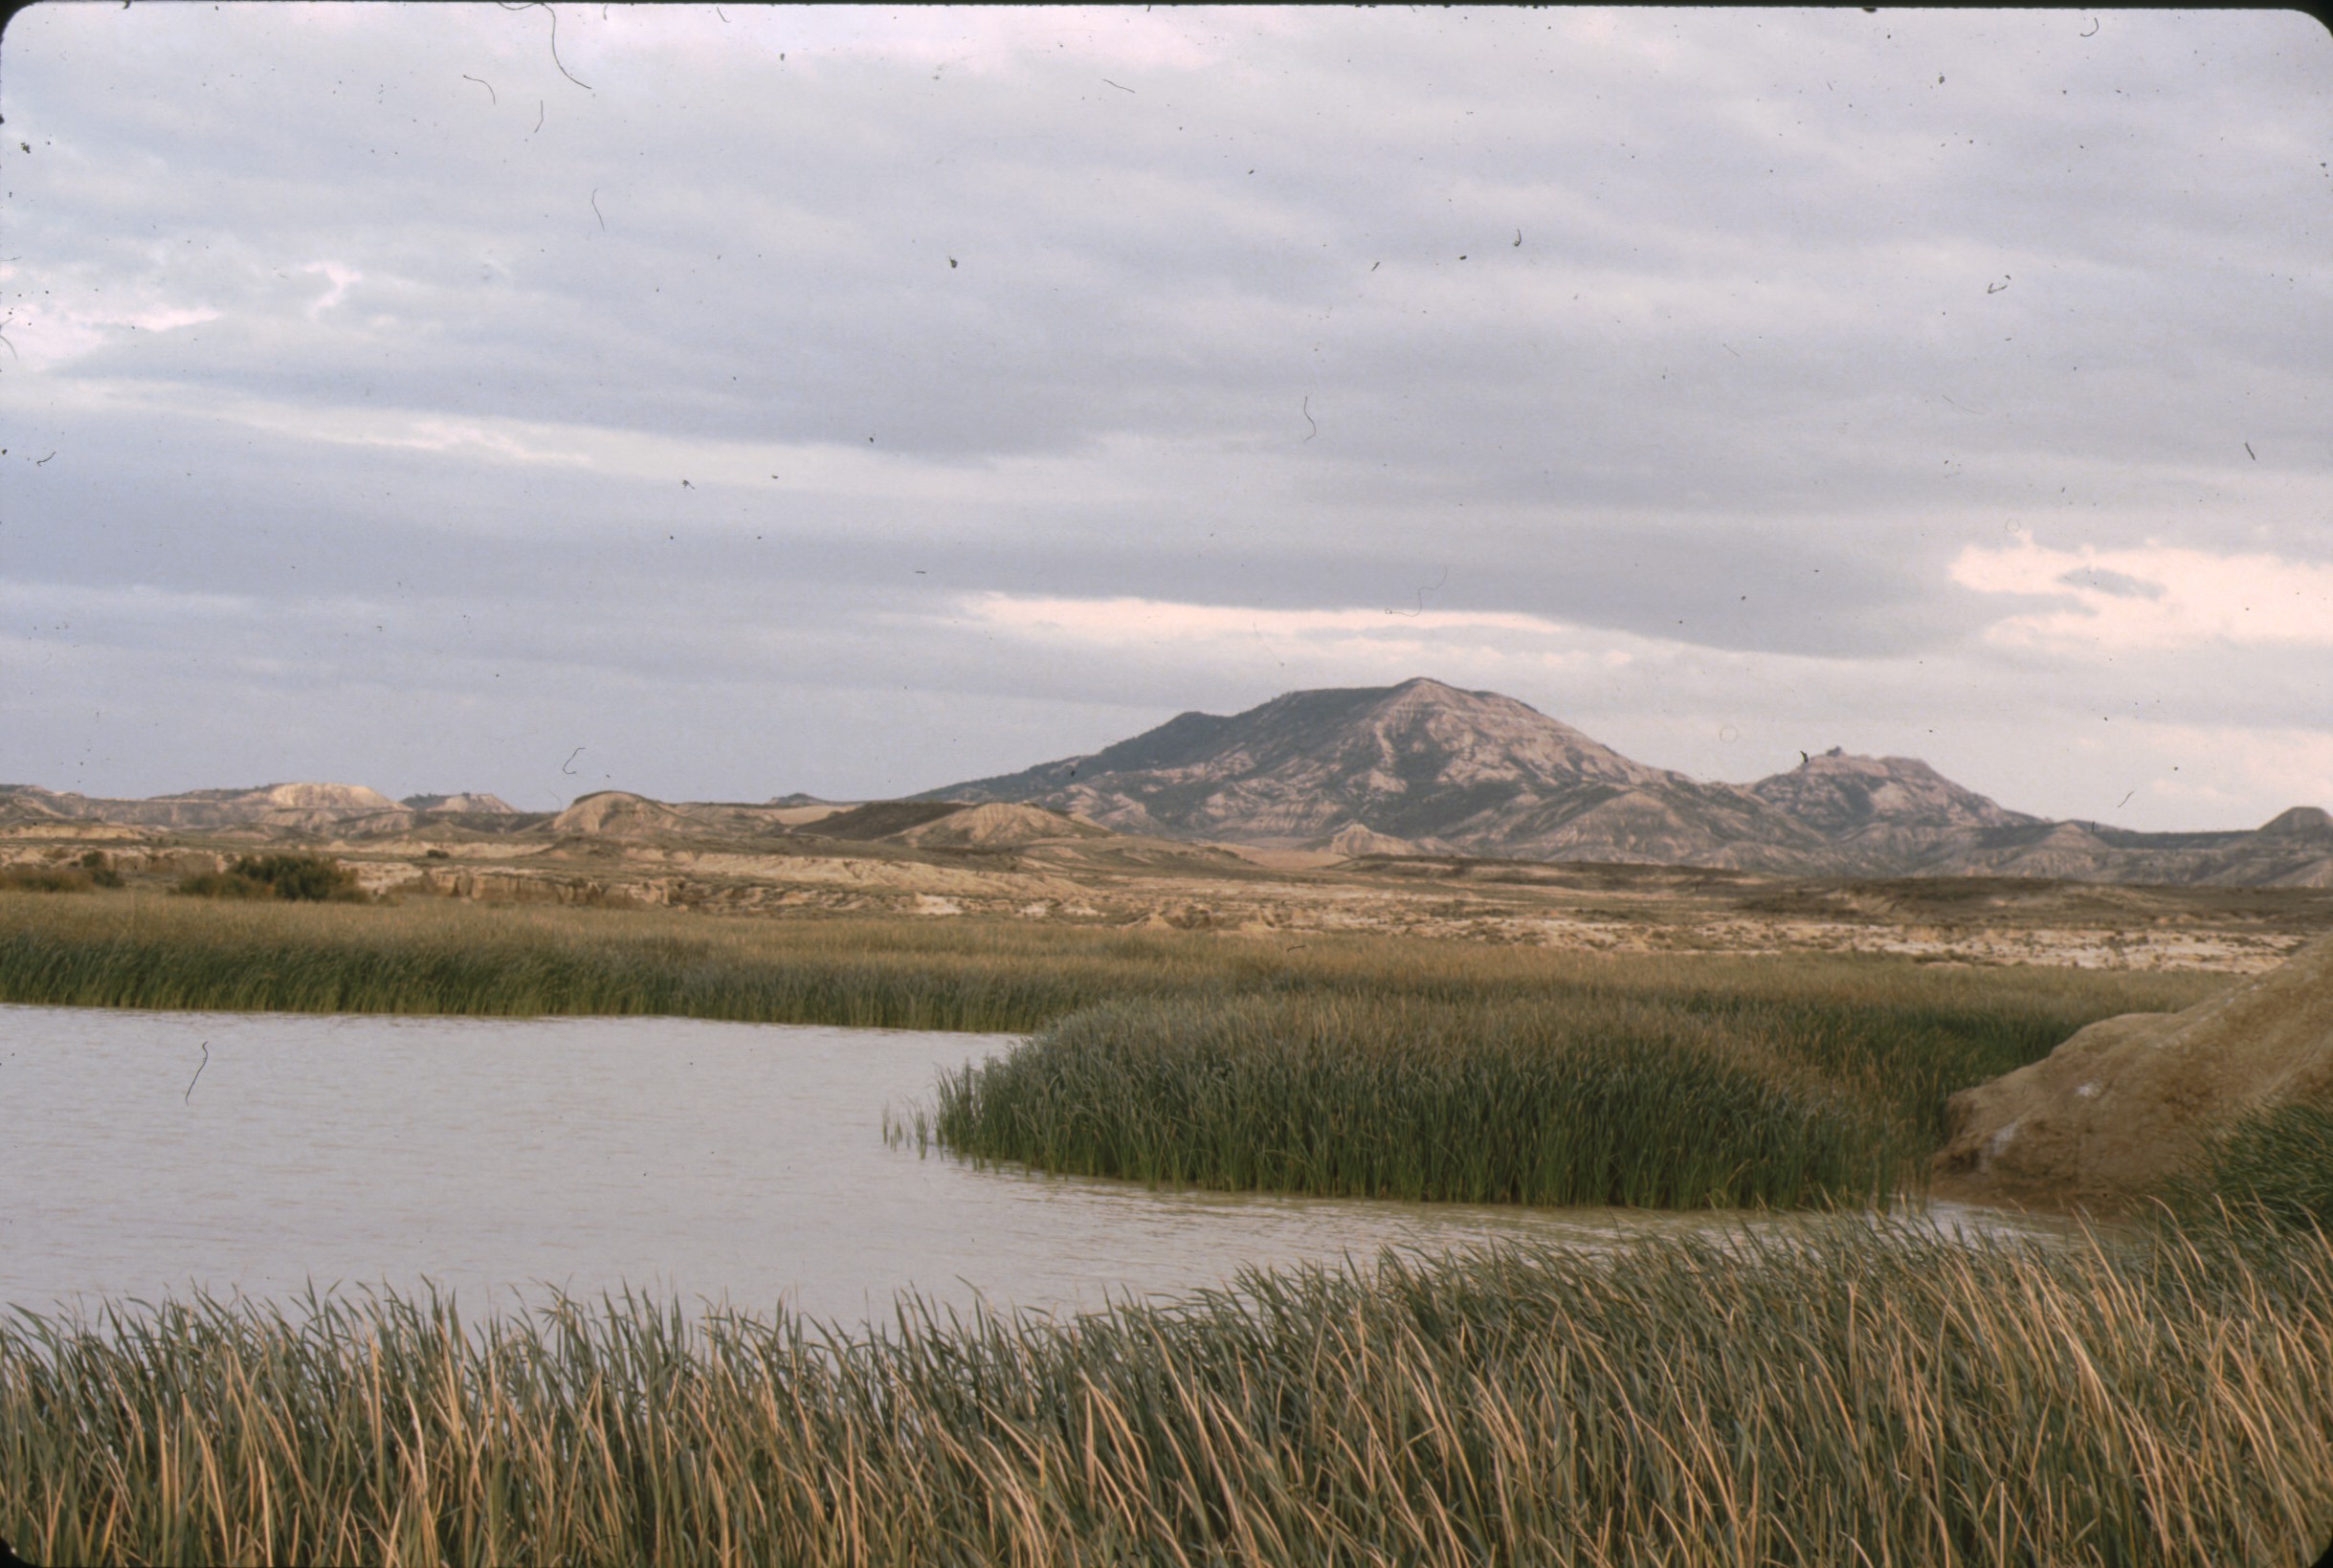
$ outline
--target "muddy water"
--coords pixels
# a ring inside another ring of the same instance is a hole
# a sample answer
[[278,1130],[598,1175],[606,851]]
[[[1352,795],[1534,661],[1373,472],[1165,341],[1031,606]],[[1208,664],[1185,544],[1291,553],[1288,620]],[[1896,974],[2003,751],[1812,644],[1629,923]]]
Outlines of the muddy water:
[[[451,1289],[467,1310],[622,1287],[764,1312],[779,1301],[829,1320],[885,1319],[905,1289],[947,1304],[1066,1310],[1225,1283],[1241,1266],[1372,1256],[1382,1248],[1438,1249],[1509,1237],[1598,1248],[1629,1233],[1710,1227],[1712,1218],[1613,1210],[1528,1210],[1204,1194],[984,1169],[884,1142],[882,1115],[924,1100],[938,1071],[1009,1048],[1011,1037],[729,1025],[668,1019],[513,1021],[167,1013],[0,1006],[0,1303],[45,1311],[78,1298],[156,1296],[195,1287],[282,1300],[313,1284]],[[1991,1226],[1988,1215],[1939,1209],[1942,1223]]]

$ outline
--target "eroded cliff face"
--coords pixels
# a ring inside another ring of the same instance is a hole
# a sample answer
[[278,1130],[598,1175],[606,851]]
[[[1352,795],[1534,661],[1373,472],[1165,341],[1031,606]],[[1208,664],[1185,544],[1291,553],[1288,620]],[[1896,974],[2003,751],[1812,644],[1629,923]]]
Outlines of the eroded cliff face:
[[2320,939],[2271,970],[2181,1013],[2126,1015],[2099,1021],[2077,1032],[2043,1060],[1951,1097],[1948,1140],[1934,1161],[1935,1175],[1947,1189],[1981,1197],[2073,1200],[2113,1207],[2145,1197],[2196,1156],[2204,1139],[2252,1111],[2293,1102],[2333,1107],[2333,939]]

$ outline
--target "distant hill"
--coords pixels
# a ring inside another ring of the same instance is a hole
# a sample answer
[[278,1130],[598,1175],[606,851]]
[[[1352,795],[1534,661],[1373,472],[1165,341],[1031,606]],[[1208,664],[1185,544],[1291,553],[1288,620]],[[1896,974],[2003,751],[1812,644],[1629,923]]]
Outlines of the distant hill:
[[1025,802],[1065,811],[1118,830],[1275,847],[1375,850],[1387,839],[1424,850],[1534,859],[1655,861],[1778,870],[1843,865],[1818,831],[1740,786],[1703,782],[1639,763],[1513,698],[1420,678],[1389,688],[1295,692],[1229,718],[1193,712],[1091,756],[1067,759],[1015,774],[955,784],[922,798]]
[[400,805],[419,813],[441,812],[488,814],[516,814],[517,808],[493,794],[478,792],[459,792],[452,794],[418,794],[402,798]]
[[1682,864],[1801,874],[2012,874],[2101,880],[2333,887],[2333,820],[2316,808],[2296,808],[2253,833],[2152,834],[2048,821],[1999,806],[1914,759],[1855,757],[1836,748],[1750,785],[1704,782],[1638,762],[1513,698],[1419,678],[1392,687],[1294,692],[1232,717],[1190,712],[1099,752],[929,791],[918,801],[1026,802],[1130,833],[1363,854],[1446,853],[1534,860]]
[[169,828],[214,829],[240,828],[310,829],[380,815],[401,820],[411,814],[396,802],[367,786],[325,783],[290,783],[244,788],[211,788],[143,799],[105,799],[19,785],[7,792],[13,805],[49,810],[62,817]]
[[0,832],[52,838],[72,822],[261,839],[279,833],[338,838],[448,837],[748,844],[789,854],[828,852],[812,845],[888,845],[883,853],[1062,855],[1234,859],[1229,851],[1144,842],[1160,839],[1320,851],[1351,859],[1424,856],[1675,865],[1830,877],[2014,876],[2104,882],[2333,888],[2333,815],[2298,806],[2254,830],[2147,834],[2093,823],[2051,821],[2002,806],[1911,758],[1853,756],[1836,747],[1754,784],[1711,783],[1639,762],[1514,698],[1419,677],[1392,687],[1296,691],[1231,717],[1191,712],[1097,752],[891,802],[830,803],[796,794],[759,803],[658,801],[618,790],[584,796],[559,813],[517,811],[492,794],[412,795],[399,803],[363,785],[313,783],[194,790],[145,799],[104,799],[25,784],[0,785]]

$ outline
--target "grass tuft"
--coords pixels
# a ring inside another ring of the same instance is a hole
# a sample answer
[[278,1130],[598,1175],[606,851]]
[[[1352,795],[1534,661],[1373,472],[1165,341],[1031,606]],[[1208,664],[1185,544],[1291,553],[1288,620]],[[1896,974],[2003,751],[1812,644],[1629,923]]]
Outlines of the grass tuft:
[[2253,1112],[2206,1143],[2198,1158],[2167,1185],[2166,1201],[2192,1223],[2224,1210],[2255,1215],[2275,1226],[2333,1235],[2333,1107],[2289,1103]]

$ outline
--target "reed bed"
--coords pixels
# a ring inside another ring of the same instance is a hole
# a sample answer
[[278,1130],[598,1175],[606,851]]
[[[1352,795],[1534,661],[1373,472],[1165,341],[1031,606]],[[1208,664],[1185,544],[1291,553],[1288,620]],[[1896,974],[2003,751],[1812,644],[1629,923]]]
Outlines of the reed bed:
[[900,1125],[903,1134],[970,1156],[1076,1174],[1223,1188],[1439,1201],[1678,1207],[1878,1204],[1925,1184],[1927,1160],[1943,1138],[1945,1097],[2044,1054],[2076,1027],[2063,1014],[2064,992],[2013,981],[1984,996],[1908,965],[1769,961],[1765,967],[1667,961],[1551,972],[1536,992],[1500,991],[1469,999],[1292,990],[1255,996],[1138,999],[1082,1008],[1001,1056],[942,1077],[930,1111]]
[[1302,941],[973,921],[723,919],[666,913],[486,908],[435,899],[395,907],[0,894],[0,1001],[120,1006],[488,1015],[663,1014],[738,1021],[1042,1033],[1003,1058],[943,1082],[922,1134],[964,1154],[1077,1173],[1225,1187],[1491,1202],[1778,1206],[1878,1200],[1920,1182],[1950,1093],[2036,1059],[2085,1022],[2116,1012],[2183,1006],[2226,982],[2218,977],[1939,967],[1874,958],[1620,957],[1384,938],[1307,936]]
[[2276,1226],[2333,1231],[2333,1104],[2285,1102],[2253,1111],[2207,1141],[2197,1158],[2166,1186],[2168,1204],[2193,1214],[2222,1205],[2255,1212]]
[[1932,1059],[1950,1039],[1969,1042],[1976,1056],[1948,1073],[1988,1075],[2044,1051],[2083,1023],[2116,1012],[2181,1008],[2229,983],[2226,976],[1923,965],[1892,958],[1615,956],[1406,938],[1305,934],[1301,939],[1094,928],[1024,921],[898,918],[728,918],[665,912],[476,905],[443,898],[377,906],[185,899],[137,893],[59,896],[0,892],[0,1002],[123,1007],[500,1016],[666,1014],[735,1021],[1000,1031],[1031,1030],[1098,1002],[1300,995],[1393,997],[1464,1004],[1553,997],[1657,997],[1710,1016],[1786,1007],[1811,1051],[1844,1062],[1863,1051],[1869,1020],[1908,1042],[1906,1062]]
[[912,921],[724,920],[662,913],[471,906],[447,899],[375,907],[254,901],[220,902],[133,894],[83,899],[0,895],[0,1002],[124,1007],[491,1016],[666,1015],[742,1021],[990,1031],[1027,1028],[1108,994],[1170,989],[1189,963],[1173,943],[1037,942],[1011,925],[943,933]]
[[1249,1274],[1230,1292],[1062,1319],[941,1316],[910,1297],[879,1333],[611,1298],[468,1322],[444,1299],[310,1297],[291,1309],[205,1299],[0,1322],[0,1530],[33,1559],[98,1563],[242,1561],[878,1564],[2301,1564],[2333,1534],[2333,1252],[2322,1233],[2167,1225],[2136,1240],[1966,1245],[1887,1221],[1712,1240],[1651,1239],[1607,1258],[1527,1249]]
[[1409,999],[1289,997],[1109,1004],[1080,1010],[1003,1056],[945,1076],[920,1133],[960,1152],[1065,1172],[1212,1187],[1433,1201],[1676,1207],[1828,1204],[1885,1199],[1919,1179],[1932,1143],[1878,1097],[1823,1074],[1795,1052],[1789,1029],[1699,1013],[1669,999],[1605,995],[1460,1005]]

